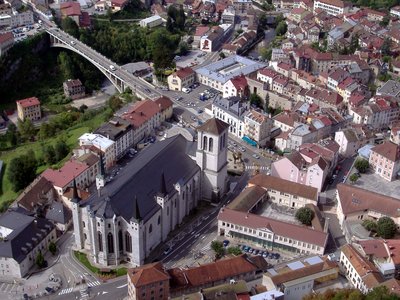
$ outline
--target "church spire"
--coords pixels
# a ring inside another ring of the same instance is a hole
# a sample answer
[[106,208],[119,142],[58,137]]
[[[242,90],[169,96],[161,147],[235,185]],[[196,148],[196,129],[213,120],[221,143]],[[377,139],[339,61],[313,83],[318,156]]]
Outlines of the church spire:
[[74,176],[73,185],[73,193],[72,197],[71,202],[78,203],[81,199],[78,194],[78,192],[76,182],[76,180]]

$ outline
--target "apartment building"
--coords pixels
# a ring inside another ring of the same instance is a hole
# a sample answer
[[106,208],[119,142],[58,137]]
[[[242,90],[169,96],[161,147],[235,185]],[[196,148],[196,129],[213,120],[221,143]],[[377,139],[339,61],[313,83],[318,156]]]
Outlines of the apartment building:
[[311,293],[320,286],[325,285],[331,281],[337,280],[339,276],[339,268],[336,262],[330,261],[327,257],[315,256],[299,260],[298,260],[285,264],[281,264],[270,269],[263,274],[262,285],[266,287],[268,291],[275,289],[284,293],[284,300],[298,300]]
[[14,37],[11,31],[6,33],[0,33],[0,57],[4,55],[7,51],[13,47],[14,43]]
[[339,153],[344,157],[350,157],[356,154],[359,149],[367,144],[374,144],[374,136],[372,130],[365,126],[354,126],[352,127],[346,128],[339,131],[335,132],[335,140],[339,146]]
[[116,142],[106,137],[99,134],[93,133],[86,133],[79,137],[79,145],[81,149],[88,149],[99,155],[102,155],[104,160],[105,168],[110,168],[115,165],[117,159],[116,152]]
[[196,79],[196,75],[194,71],[189,67],[185,67],[185,68],[180,69],[168,76],[167,80],[168,82],[169,90],[182,91],[182,88],[188,87],[194,83]]
[[314,13],[316,9],[320,9],[327,12],[330,15],[336,16],[341,15],[348,12],[349,8],[349,4],[343,1],[339,0],[316,0],[314,3]]
[[85,96],[85,88],[82,83],[79,79],[70,79],[63,83],[64,95],[72,100],[74,100],[82,98]]
[[241,75],[233,78],[229,80],[224,84],[223,89],[223,97],[226,98],[232,97],[247,98],[249,95],[247,81],[245,76]]
[[115,156],[117,160],[124,156],[133,145],[133,128],[132,124],[128,121],[120,117],[113,117],[107,122],[102,125],[93,132],[96,134],[98,134],[108,139],[109,139],[115,143]]
[[235,9],[236,14],[240,16],[246,16],[248,13],[252,8],[252,1],[250,0],[233,0],[232,3],[232,4]]
[[379,145],[378,145],[371,149],[371,153],[369,158],[369,162],[370,166],[375,172],[377,174],[387,181],[392,181],[396,179],[400,174],[400,146],[390,141],[386,141]]
[[254,109],[249,109],[251,110],[244,115],[244,135],[256,143],[258,147],[265,147],[270,141],[271,136],[271,132],[273,125],[273,121],[271,117],[262,112],[258,111]]
[[28,98],[21,100],[16,101],[18,114],[18,118],[22,121],[24,121],[27,119],[33,121],[41,119],[41,105],[39,99],[35,97],[30,97],[32,98]]

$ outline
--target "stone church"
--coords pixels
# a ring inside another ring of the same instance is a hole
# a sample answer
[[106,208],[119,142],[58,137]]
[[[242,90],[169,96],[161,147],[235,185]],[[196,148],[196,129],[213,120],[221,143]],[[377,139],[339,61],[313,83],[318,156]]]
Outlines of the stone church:
[[132,161],[109,183],[105,182],[104,173],[98,175],[96,185],[98,191],[84,201],[79,198],[75,186],[72,205],[74,229],[76,248],[89,251],[91,260],[98,264],[106,266],[117,265],[123,262],[129,262],[135,265],[142,265],[145,259],[155,247],[167,239],[168,234],[180,224],[183,220],[198,204],[201,199],[216,201],[225,194],[227,185],[227,152],[228,124],[220,120],[210,119],[198,128],[198,140],[192,144],[181,135],[177,135],[147,147]]

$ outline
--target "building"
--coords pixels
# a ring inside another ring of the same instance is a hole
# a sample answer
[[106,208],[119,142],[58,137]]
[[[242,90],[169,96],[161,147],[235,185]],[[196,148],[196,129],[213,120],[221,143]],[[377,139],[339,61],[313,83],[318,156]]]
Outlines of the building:
[[116,160],[117,160],[124,156],[133,145],[134,142],[132,124],[128,121],[119,117],[112,117],[108,122],[104,123],[99,128],[94,131],[95,134],[98,134],[114,142],[115,144],[115,156]]
[[80,3],[78,2],[74,2],[70,1],[68,2],[64,2],[60,4],[60,8],[61,16],[62,19],[68,17],[72,18],[76,23],[79,27],[86,27],[90,26],[90,19],[87,12],[82,12],[81,10]]
[[266,197],[273,203],[283,206],[289,207],[293,209],[297,209],[303,207],[307,204],[318,205],[318,190],[315,188],[297,183],[274,177],[262,174],[258,174],[249,180],[248,187],[256,186],[260,187],[266,191]]
[[[122,262],[128,262],[135,266],[143,265],[145,258],[161,243],[167,239],[169,233],[176,228],[191,211],[197,207],[199,199],[215,199],[224,195],[226,186],[227,144],[227,124],[215,119],[211,119],[198,128],[198,143],[189,144],[183,136],[178,135],[151,145],[139,153],[136,159],[129,164],[110,182],[103,187],[99,186],[97,193],[93,193],[87,200],[81,201],[78,197],[74,197],[72,207],[75,238],[75,244],[78,249],[87,249],[90,253],[90,260],[103,266],[116,265]],[[188,155],[187,150],[191,151],[197,148],[196,159],[199,165]]]
[[27,119],[33,121],[41,119],[41,107],[39,99],[35,97],[30,97],[32,98],[28,98],[21,100],[16,101],[17,105],[18,117],[21,121],[25,121]]
[[[88,149],[100,155],[100,152],[103,156],[104,162],[107,169],[112,167],[116,162],[117,158],[116,153],[116,142],[102,135],[94,133],[86,133],[79,137],[79,146],[84,149]],[[122,148],[120,148],[120,149],[122,153]]]
[[167,96],[162,96],[154,101],[159,107],[160,121],[163,122],[172,118],[173,114],[173,103],[170,98],[166,97]]
[[368,127],[355,126],[351,127],[335,132],[335,140],[338,144],[340,148],[339,149],[339,153],[344,157],[350,157],[356,154],[358,150],[367,144],[373,144],[374,140],[374,136],[371,131]]
[[156,15],[140,20],[140,22],[139,23],[141,27],[151,28],[159,26],[163,24],[163,20],[160,16]]
[[255,142],[258,147],[265,147],[270,143],[272,127],[273,127],[273,121],[271,117],[260,111],[254,109],[250,109],[244,116],[244,135],[251,141]]
[[369,160],[370,167],[374,170],[376,174],[380,175],[384,180],[392,181],[396,179],[400,174],[400,147],[399,145],[389,141],[385,141],[385,142],[372,148]]
[[2,278],[10,280],[17,278],[22,278],[26,276],[31,267],[35,265],[36,258],[39,252],[46,253],[48,248],[49,243],[56,241],[56,232],[55,227],[51,222],[41,218],[37,218],[13,211],[7,211],[0,216],[0,258],[1,262],[0,267],[0,273]]
[[248,241],[261,247],[271,250],[281,249],[295,253],[308,254],[315,254],[320,255],[324,254],[329,234],[327,232],[316,230],[300,225],[285,222],[249,213],[245,211],[240,211],[227,208],[222,208],[219,213],[218,218],[218,235],[229,237],[243,241]]
[[371,262],[364,258],[356,251],[352,245],[347,244],[341,248],[340,263],[345,270],[346,276],[353,286],[358,289],[363,293],[367,293],[382,282],[384,281],[376,267]]
[[345,222],[350,221],[358,221],[360,222],[365,219],[377,220],[381,217],[386,216],[392,218],[397,225],[400,226],[400,217],[399,213],[400,209],[400,203],[399,199],[394,198],[350,185],[340,183],[337,187],[337,201],[338,199],[337,213],[338,219],[342,229],[345,231]]
[[400,83],[394,80],[389,80],[379,88],[377,89],[376,94],[376,95],[381,96],[385,96],[398,97],[400,94]]
[[400,6],[394,6],[396,7],[392,7],[390,10],[390,15],[395,17],[400,18]]
[[14,43],[14,37],[11,31],[6,33],[0,33],[0,57],[4,55],[9,49],[13,47]]
[[64,95],[72,100],[74,100],[82,98],[85,96],[85,88],[79,79],[75,79],[75,80],[70,79],[63,83]]
[[290,262],[290,263],[269,269],[263,276],[262,284],[269,290],[277,290],[283,292],[285,300],[298,300],[311,293],[320,286],[322,287],[331,281],[337,280],[339,276],[339,268],[336,262],[331,261],[326,257],[314,256],[304,259]]
[[224,84],[223,89],[223,97],[226,98],[232,97],[247,98],[249,95],[247,81],[245,76],[241,75],[233,78],[229,80]]
[[66,232],[72,224],[72,214],[70,209],[66,207],[63,203],[54,201],[51,204],[48,208],[45,215],[45,218],[53,223],[59,231],[64,232]]
[[213,101],[212,106],[212,113],[214,117],[225,122],[229,124],[229,133],[233,134],[239,138],[243,138],[244,134],[244,115],[247,113],[248,105],[246,102],[242,102],[238,97],[232,97],[230,98],[217,98]]
[[182,88],[191,86],[195,81],[196,79],[196,73],[190,67],[186,67],[181,69],[180,69],[168,76],[167,80],[168,82],[169,90],[182,91]]
[[147,264],[143,266],[128,270],[127,276],[128,286],[128,299],[134,300],[167,299],[169,298],[170,279],[170,275],[166,272],[161,262],[154,262],[156,263]]
[[196,160],[202,172],[201,178],[202,194],[204,198],[213,201],[219,201],[226,191],[228,182],[227,171],[227,159],[228,135],[229,123],[213,118],[208,120],[203,124],[197,128],[198,135],[197,140],[197,145]]
[[221,24],[218,26],[214,26],[206,33],[201,37],[200,38],[200,50],[204,51],[205,52],[212,52],[217,51],[225,40],[230,37],[230,33],[231,33],[234,27],[233,24]]
[[260,63],[241,56],[236,55],[232,55],[224,59],[217,61],[200,68],[196,70],[198,81],[202,84],[206,85],[215,89],[223,93],[225,83],[231,79],[238,76],[243,75],[247,75],[260,69],[265,67],[265,64]]
[[320,9],[327,12],[330,15],[336,16],[341,15],[348,12],[349,8],[349,4],[343,1],[339,0],[318,0],[314,2],[314,13],[316,9]]

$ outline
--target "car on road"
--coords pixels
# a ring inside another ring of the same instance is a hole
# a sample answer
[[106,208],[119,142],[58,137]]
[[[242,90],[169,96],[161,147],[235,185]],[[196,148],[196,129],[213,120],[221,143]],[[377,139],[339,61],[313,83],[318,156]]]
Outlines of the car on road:
[[166,248],[164,251],[164,255],[168,255],[172,250],[172,248],[170,247]]
[[260,159],[260,156],[256,154],[254,154],[251,156],[257,159]]
[[247,150],[243,147],[240,147],[240,151],[245,152]]
[[228,240],[224,240],[223,242],[223,246],[226,247],[229,245],[230,241]]
[[184,98],[180,96],[179,96],[177,98],[176,96],[176,101],[180,101]]

